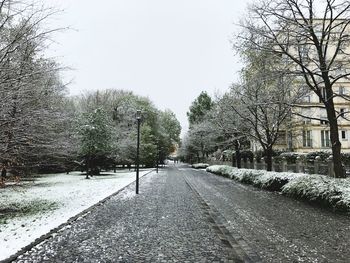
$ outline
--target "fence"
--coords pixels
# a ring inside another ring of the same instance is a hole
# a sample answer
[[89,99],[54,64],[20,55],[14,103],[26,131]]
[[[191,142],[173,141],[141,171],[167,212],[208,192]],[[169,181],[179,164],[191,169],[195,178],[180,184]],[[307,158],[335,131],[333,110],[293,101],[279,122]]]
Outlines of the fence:
[[[333,160],[330,156],[326,161],[322,161],[319,156],[312,161],[308,161],[301,158],[297,156],[295,163],[288,163],[287,158],[282,158],[282,160],[276,161],[273,157],[272,164],[272,170],[278,172],[291,172],[296,173],[319,174],[326,175],[334,177],[333,164]],[[252,163],[249,159],[241,161],[241,166],[242,168],[262,170],[266,170],[267,166],[263,158],[259,163],[254,157]],[[232,162],[211,161],[210,164],[221,164],[232,165]],[[344,167],[346,171],[348,177],[350,174],[350,167]]]

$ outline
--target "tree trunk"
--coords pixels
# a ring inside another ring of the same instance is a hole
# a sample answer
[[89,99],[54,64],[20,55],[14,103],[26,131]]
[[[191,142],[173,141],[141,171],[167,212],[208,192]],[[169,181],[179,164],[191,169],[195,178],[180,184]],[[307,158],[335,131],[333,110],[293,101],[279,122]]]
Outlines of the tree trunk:
[[237,168],[241,168],[241,155],[239,147],[237,147],[235,152],[236,158],[236,160]]
[[267,167],[266,170],[268,171],[272,171],[272,155],[273,153],[272,148],[267,148],[265,151],[266,163]]
[[[233,153],[232,156],[232,161],[231,159],[232,163],[232,167],[236,167],[236,159]],[[222,160],[225,161],[225,158]]]
[[91,167],[89,166],[91,165],[90,162],[90,157],[88,154],[86,164],[86,179],[89,179],[89,175]]
[[326,106],[328,121],[329,119],[330,133],[330,138],[332,151],[334,168],[334,177],[339,178],[343,178],[346,176],[342,165],[341,158],[341,143],[339,139],[338,122],[337,124],[336,113],[334,107],[334,105],[333,100],[329,100]]
[[237,168],[241,168],[241,158],[240,145],[240,141],[237,139],[235,142],[235,152],[236,160]]

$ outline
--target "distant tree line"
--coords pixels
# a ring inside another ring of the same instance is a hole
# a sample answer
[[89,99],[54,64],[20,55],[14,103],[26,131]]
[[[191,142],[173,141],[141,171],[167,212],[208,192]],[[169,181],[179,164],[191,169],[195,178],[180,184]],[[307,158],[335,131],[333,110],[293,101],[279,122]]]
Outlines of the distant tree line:
[[[163,162],[168,155],[176,150],[176,148],[180,141],[181,126],[174,113],[169,110],[162,111],[157,109],[149,99],[144,97],[134,95],[132,92],[120,90],[106,90],[87,93],[79,98],[75,98],[76,110],[79,114],[77,118],[78,124],[74,126],[78,128],[77,133],[77,137],[80,147],[78,151],[79,155],[88,167],[95,169],[99,167],[112,168],[118,165],[130,165],[135,163],[136,155],[137,126],[136,117],[136,111],[142,109],[140,155],[140,163],[149,167],[154,167],[157,162]],[[91,173],[96,173],[96,171],[91,171]]]
[[93,92],[75,97],[67,97],[67,86],[61,81],[60,73],[63,68],[55,60],[44,56],[49,44],[52,40],[52,33],[62,29],[49,29],[46,25],[52,16],[56,14],[56,10],[25,1],[3,0],[0,5],[0,166],[6,166],[11,173],[18,175],[25,175],[35,172],[66,171],[80,167],[88,167],[96,172],[102,167],[113,167],[118,164],[131,164],[135,161],[136,133],[135,111],[139,109],[143,111],[143,122],[141,130],[141,163],[148,166],[153,166],[158,157],[162,160],[174,150],[179,141],[180,125],[172,111],[161,111],[156,108],[149,99],[135,95],[131,92],[119,90],[107,90],[100,92]]

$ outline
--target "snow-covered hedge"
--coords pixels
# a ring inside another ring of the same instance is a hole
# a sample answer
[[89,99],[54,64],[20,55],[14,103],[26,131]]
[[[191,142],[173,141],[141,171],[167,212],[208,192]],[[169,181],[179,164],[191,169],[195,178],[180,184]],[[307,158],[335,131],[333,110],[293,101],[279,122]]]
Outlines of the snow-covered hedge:
[[325,205],[330,206],[338,210],[345,210],[350,211],[350,178],[342,179],[337,179],[328,177],[321,175],[307,175],[291,181],[282,188],[282,193],[291,196],[304,199],[315,202]]
[[226,177],[233,179],[233,174],[234,168],[230,166],[226,165],[213,165],[206,168],[206,171],[209,172]]
[[196,169],[204,169],[208,167],[210,165],[206,163],[194,163],[196,164],[192,164],[192,167]]
[[263,170],[241,169],[224,165],[215,165],[207,167],[206,171],[240,181],[240,182],[254,185],[254,186],[273,191],[280,191],[286,195],[322,204],[337,209],[337,210],[350,211],[350,178],[342,179],[336,179],[321,175],[314,175],[291,173],[268,172]]
[[263,170],[243,169],[237,169],[237,168],[225,165],[216,165],[212,166],[209,166],[206,171],[240,181],[240,182],[254,185],[255,186],[260,187],[264,189],[275,191],[280,191],[282,186],[289,182],[291,180],[297,177],[303,176],[303,174],[289,173],[268,172]]

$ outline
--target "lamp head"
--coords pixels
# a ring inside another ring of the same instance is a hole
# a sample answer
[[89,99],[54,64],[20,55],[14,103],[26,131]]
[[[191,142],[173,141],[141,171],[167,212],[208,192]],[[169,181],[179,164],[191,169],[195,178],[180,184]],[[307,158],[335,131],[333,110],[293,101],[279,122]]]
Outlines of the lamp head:
[[137,110],[136,113],[136,119],[139,120],[142,118],[141,110]]

